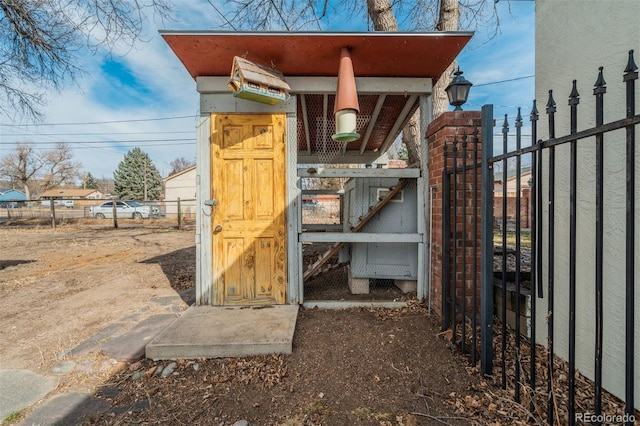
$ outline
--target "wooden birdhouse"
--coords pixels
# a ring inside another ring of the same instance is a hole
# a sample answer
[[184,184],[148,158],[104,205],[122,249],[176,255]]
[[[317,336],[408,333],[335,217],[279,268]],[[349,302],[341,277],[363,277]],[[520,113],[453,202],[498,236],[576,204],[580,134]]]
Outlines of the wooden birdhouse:
[[235,97],[267,104],[274,105],[288,99],[290,87],[286,82],[281,72],[236,56],[233,61],[233,65],[230,78],[228,85]]

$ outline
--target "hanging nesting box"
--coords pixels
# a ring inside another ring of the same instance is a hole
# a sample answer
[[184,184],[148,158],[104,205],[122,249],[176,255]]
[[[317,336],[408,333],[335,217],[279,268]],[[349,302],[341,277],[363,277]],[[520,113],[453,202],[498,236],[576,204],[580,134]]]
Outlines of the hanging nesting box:
[[228,85],[235,97],[267,104],[274,105],[288,99],[290,87],[286,82],[281,72],[262,65],[256,64],[241,57],[236,56],[233,61],[233,65],[230,78]]

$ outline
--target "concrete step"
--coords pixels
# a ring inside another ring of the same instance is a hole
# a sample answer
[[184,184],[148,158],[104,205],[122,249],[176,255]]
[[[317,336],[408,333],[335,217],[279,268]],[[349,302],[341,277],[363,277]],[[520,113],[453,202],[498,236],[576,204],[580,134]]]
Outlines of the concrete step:
[[299,305],[268,305],[264,306],[238,307],[210,306],[191,307],[185,313],[157,335],[146,345],[146,357],[155,360],[236,357],[278,353],[291,354],[293,338]]

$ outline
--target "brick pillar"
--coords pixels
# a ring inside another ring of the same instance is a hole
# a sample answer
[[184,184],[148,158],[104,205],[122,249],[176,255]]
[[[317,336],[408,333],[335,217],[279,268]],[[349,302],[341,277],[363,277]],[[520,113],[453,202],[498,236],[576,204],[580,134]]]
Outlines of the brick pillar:
[[[480,303],[479,291],[480,287],[480,235],[481,229],[480,200],[478,200],[478,211],[474,213],[472,209],[474,204],[473,181],[467,174],[467,188],[463,189],[461,182],[455,188],[451,188],[458,200],[458,209],[462,209],[462,190],[466,191],[467,209],[467,218],[462,218],[462,212],[458,212],[458,229],[451,229],[451,235],[442,236],[443,214],[453,215],[453,207],[447,212],[443,212],[443,174],[445,166],[444,150],[446,144],[452,144],[457,135],[471,135],[476,127],[478,131],[478,139],[481,135],[481,111],[453,111],[444,113],[430,123],[426,133],[427,143],[428,184],[433,193],[431,249],[431,286],[432,308],[438,315],[442,316],[443,300],[442,290],[443,268],[443,238],[450,238],[451,244],[451,256],[456,258],[456,271],[451,270],[450,274],[452,286],[455,281],[457,304],[462,302],[462,287],[466,287],[467,310],[472,309],[470,303],[474,272],[477,278],[477,303]],[[477,228],[478,232],[475,236],[478,248],[478,270],[473,272],[473,265],[468,263],[470,258],[473,263],[473,220],[477,220]],[[467,222],[466,249],[462,247],[462,221]],[[467,258],[466,281],[462,282],[462,257]],[[480,169],[476,177],[478,181],[477,192],[474,196],[480,197]],[[453,254],[454,236],[458,242],[458,252]],[[453,160],[449,158],[448,162],[450,169],[453,164]],[[473,159],[469,159],[467,164],[471,164]],[[480,151],[477,158],[481,158]],[[453,200],[453,194],[449,200]],[[453,279],[458,276],[458,280]]]

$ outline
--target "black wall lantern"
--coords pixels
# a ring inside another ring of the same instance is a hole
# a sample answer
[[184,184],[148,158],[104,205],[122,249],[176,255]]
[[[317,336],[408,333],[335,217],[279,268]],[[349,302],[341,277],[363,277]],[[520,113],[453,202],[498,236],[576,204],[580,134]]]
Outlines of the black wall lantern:
[[467,101],[470,89],[473,84],[462,77],[463,72],[458,67],[454,74],[454,78],[446,88],[445,90],[447,94],[450,105],[455,106],[455,111],[462,110],[461,106]]

